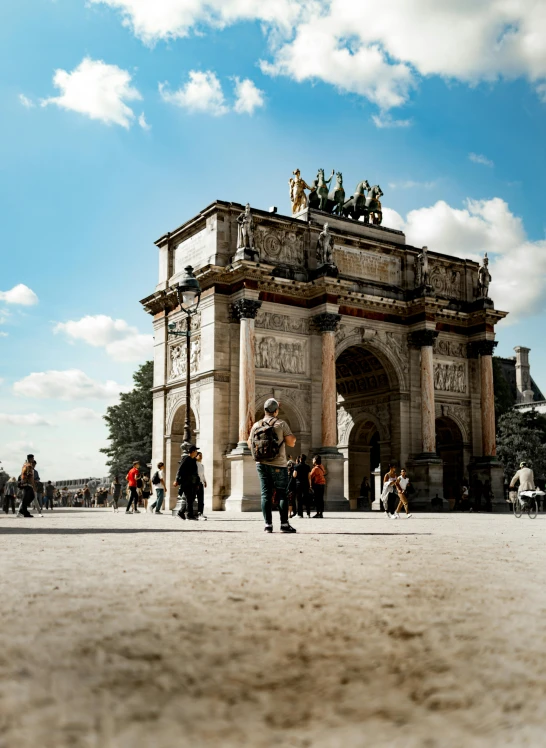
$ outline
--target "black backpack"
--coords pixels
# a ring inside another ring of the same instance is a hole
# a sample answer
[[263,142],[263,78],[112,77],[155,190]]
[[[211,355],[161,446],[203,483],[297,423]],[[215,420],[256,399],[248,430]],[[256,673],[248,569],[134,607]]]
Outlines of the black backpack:
[[274,459],[278,456],[282,443],[278,441],[277,435],[274,428],[277,419],[268,422],[264,418],[260,425],[256,426],[253,431],[251,445],[252,454],[256,462],[269,461]]
[[159,476],[158,471],[156,471],[153,476],[152,479],[152,484],[157,485],[161,483]]

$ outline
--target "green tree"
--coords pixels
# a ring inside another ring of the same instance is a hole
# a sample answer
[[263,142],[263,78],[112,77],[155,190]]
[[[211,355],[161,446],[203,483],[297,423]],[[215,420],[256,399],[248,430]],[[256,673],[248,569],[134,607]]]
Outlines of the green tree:
[[519,467],[521,460],[527,461],[534,471],[536,477],[546,475],[546,418],[533,410],[523,412],[518,409],[511,409],[500,417],[497,435],[497,455],[504,465],[507,477],[509,480]]
[[493,357],[494,400],[495,402],[495,415],[497,426],[499,423],[500,417],[513,407],[514,403],[514,397],[510,386],[502,371],[502,365],[497,357]]
[[133,461],[139,460],[142,468],[152,460],[152,406],[153,362],[149,361],[139,367],[133,376],[135,387],[131,392],[121,394],[119,404],[108,407],[104,418],[108,425],[109,431],[109,446],[99,450],[108,456],[107,464],[110,468],[110,474],[124,478]]

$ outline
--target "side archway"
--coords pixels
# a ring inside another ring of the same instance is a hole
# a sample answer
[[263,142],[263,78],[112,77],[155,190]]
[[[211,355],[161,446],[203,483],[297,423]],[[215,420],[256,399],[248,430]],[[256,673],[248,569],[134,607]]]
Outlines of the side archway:
[[464,447],[463,436],[460,428],[454,420],[445,416],[436,419],[436,444],[437,452],[443,463],[443,497],[448,500],[452,509],[456,500],[460,496],[464,478]]

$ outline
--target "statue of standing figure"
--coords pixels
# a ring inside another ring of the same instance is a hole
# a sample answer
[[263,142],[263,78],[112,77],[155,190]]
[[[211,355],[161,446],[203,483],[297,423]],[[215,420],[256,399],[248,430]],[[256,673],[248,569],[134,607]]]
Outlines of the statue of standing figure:
[[317,241],[316,258],[319,266],[326,265],[334,265],[333,254],[333,238],[330,233],[328,223],[325,223],[322,231],[319,236]]
[[478,293],[479,297],[484,298],[489,298],[489,288],[492,278],[488,268],[488,257],[486,252],[484,257],[483,262],[478,271]]
[[428,248],[427,246],[423,246],[421,251],[417,257],[415,269],[415,287],[418,288],[429,284],[429,271]]
[[296,214],[308,207],[308,200],[305,194],[306,189],[311,191],[315,188],[309,186],[301,177],[300,170],[297,169],[293,171],[293,177],[291,177],[289,181],[290,189],[290,197],[292,204],[292,213]]
[[250,205],[247,203],[244,211],[237,217],[238,229],[237,249],[249,249],[254,251],[254,242],[253,219],[250,210]]

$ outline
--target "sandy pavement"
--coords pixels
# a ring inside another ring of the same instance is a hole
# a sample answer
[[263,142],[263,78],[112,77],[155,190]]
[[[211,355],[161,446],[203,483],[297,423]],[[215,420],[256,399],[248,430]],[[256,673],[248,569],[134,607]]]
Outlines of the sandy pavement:
[[71,509],[26,521],[9,516],[0,518],[1,551],[0,746],[4,748],[119,748],[207,746],[309,746],[320,748],[363,746],[543,746],[546,742],[546,515],[516,520],[510,515],[457,515],[423,514],[394,522],[377,513],[345,513],[318,520],[294,520],[298,535],[279,534],[265,535],[260,515],[215,514],[207,522],[183,523],[168,516],[114,514],[106,510]]

